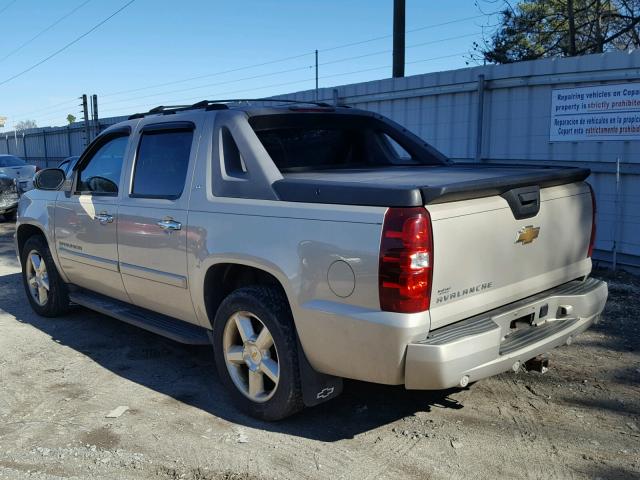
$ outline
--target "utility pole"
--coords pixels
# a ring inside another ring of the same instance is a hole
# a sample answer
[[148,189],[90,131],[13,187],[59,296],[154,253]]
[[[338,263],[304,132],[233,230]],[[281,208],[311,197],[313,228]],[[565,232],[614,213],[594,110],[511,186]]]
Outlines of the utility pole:
[[576,35],[575,24],[574,1],[572,0],[567,0],[568,27],[569,29],[569,52],[570,56],[576,56]]
[[318,99],[318,51],[316,48],[315,53],[315,100],[317,103]]
[[84,144],[85,148],[89,143],[90,141],[89,134],[89,119],[88,104],[87,95],[83,94],[81,98],[82,102],[81,107],[82,105],[82,111],[84,122]]
[[93,109],[92,97],[88,97],[89,109],[89,136],[90,142],[95,136],[93,121],[94,114]]
[[91,98],[92,102],[92,117],[94,128],[94,138],[97,137],[100,132],[99,122],[98,109],[98,98],[96,94],[93,94]]
[[393,67],[392,76],[395,78],[400,77],[404,77],[405,63],[405,0],[394,0],[393,27]]

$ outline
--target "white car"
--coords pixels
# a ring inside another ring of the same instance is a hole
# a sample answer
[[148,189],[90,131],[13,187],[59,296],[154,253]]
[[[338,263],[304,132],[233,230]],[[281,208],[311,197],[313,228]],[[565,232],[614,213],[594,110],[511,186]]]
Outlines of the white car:
[[16,180],[18,191],[23,192],[27,191],[33,188],[33,178],[38,168],[34,165],[29,165],[22,159],[13,155],[5,154],[0,154],[0,173]]

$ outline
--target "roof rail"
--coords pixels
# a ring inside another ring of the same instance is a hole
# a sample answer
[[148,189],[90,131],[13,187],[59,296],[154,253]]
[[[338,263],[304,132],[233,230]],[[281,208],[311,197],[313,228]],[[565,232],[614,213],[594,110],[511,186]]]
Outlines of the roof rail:
[[245,103],[266,102],[274,103],[295,104],[307,104],[316,105],[322,107],[334,107],[326,102],[309,101],[293,100],[285,99],[263,98],[237,98],[235,99],[204,100],[194,105],[204,104],[205,102],[210,105],[211,104]]
[[134,119],[143,118],[148,115],[160,114],[165,115],[187,110],[200,109],[213,110],[228,109],[228,104],[233,103],[244,103],[267,102],[289,104],[306,104],[315,105],[321,107],[328,107],[332,108],[333,106],[325,102],[291,100],[285,99],[259,98],[257,99],[232,99],[210,100],[203,100],[190,105],[180,105],[166,106],[162,105],[152,108],[148,112],[132,114],[127,118]]
[[131,119],[143,118],[147,115],[160,114],[165,114],[174,113],[177,111],[189,108],[190,106],[186,105],[182,105],[166,106],[161,105],[151,109],[147,112],[141,113],[137,113],[129,116],[128,118]]

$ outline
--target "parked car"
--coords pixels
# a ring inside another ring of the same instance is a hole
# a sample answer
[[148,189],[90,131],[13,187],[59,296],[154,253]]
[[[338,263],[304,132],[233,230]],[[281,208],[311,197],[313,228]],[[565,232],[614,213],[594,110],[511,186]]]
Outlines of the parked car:
[[0,214],[4,220],[11,220],[15,219],[17,209],[19,200],[19,196],[16,185],[15,179],[3,174],[0,174]]
[[80,157],[78,156],[72,156],[65,158],[58,166],[59,169],[63,170],[66,176],[70,175],[69,174],[73,169],[75,165]]
[[595,234],[595,204],[586,169],[457,164],[401,126],[376,113],[321,104],[280,103],[274,106],[202,102],[189,107],[160,107],[108,128],[87,147],[69,180],[61,169],[43,170],[36,175],[36,189],[20,199],[16,239],[27,297],[34,311],[50,318],[63,314],[71,301],[184,343],[213,345],[218,374],[238,407],[260,419],[276,420],[339,395],[343,377],[422,390],[465,387],[471,382],[512,369],[553,348],[567,343],[599,319],[607,297],[607,283],[589,277]]
[[16,156],[7,154],[0,154],[0,174],[3,174],[11,178],[16,178],[18,190],[21,193],[33,188],[33,178],[35,173],[40,169],[36,166],[27,164],[24,160]]

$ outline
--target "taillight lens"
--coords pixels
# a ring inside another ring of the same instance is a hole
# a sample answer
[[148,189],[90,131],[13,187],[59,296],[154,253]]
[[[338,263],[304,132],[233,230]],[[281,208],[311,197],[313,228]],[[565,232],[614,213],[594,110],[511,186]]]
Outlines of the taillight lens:
[[386,211],[383,227],[380,252],[379,273],[379,289],[380,305],[382,310],[403,313],[414,313],[429,310],[433,267],[433,248],[431,220],[427,210],[421,206],[413,208],[390,208]]
[[591,234],[589,244],[588,253],[588,257],[592,257],[595,242],[596,232],[596,202],[595,193],[591,185],[587,184],[589,187],[591,196],[592,206],[592,221]]

